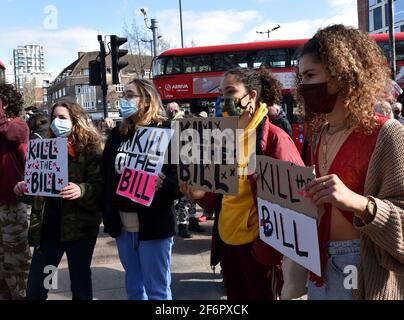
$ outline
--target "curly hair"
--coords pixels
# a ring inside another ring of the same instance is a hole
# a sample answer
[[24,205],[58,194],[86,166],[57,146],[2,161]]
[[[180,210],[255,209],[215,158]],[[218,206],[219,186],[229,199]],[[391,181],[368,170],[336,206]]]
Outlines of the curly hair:
[[[68,101],[61,101],[54,104],[51,109],[51,122],[53,119],[53,114],[56,107],[63,107],[67,109],[71,118],[72,122],[72,131],[71,136],[73,140],[74,147],[76,151],[81,152],[86,149],[95,150],[99,150],[103,149],[103,139],[102,137],[92,123],[91,123],[87,113],[80,105],[74,102]],[[54,138],[55,136],[51,129],[49,133],[49,138]]]
[[11,118],[18,117],[21,111],[22,111],[23,101],[22,95],[11,85],[5,84],[0,84],[0,98],[2,101],[3,105],[7,105],[7,107],[5,111],[6,116]]
[[132,116],[127,119],[124,119],[119,131],[121,134],[126,135],[128,134],[129,130],[137,128],[141,126],[145,126],[149,125],[153,123],[157,125],[161,125],[167,119],[164,115],[165,111],[159,94],[153,83],[147,80],[143,79],[133,79],[127,85],[131,84],[135,85],[140,95],[140,108]]
[[[354,128],[366,134],[371,134],[377,123],[377,121],[374,111],[375,104],[382,99],[387,84],[390,80],[391,75],[386,58],[377,44],[365,33],[353,28],[339,24],[327,27],[318,31],[300,50],[298,59],[307,54],[311,55],[314,60],[324,65],[324,66],[331,76],[335,78],[340,88],[339,94],[343,97],[344,104],[349,114],[347,119],[347,123],[350,128]],[[317,115],[306,112],[306,120],[310,127],[317,132],[326,120],[325,115]]]
[[256,101],[257,105],[261,102],[266,103],[268,107],[281,102],[282,98],[282,86],[280,82],[279,82],[268,68],[261,68],[256,70],[247,68],[238,68],[240,67],[229,70],[225,74],[225,76],[232,75],[236,78],[238,82],[243,84],[246,88],[248,92],[254,90],[257,92],[257,96]]

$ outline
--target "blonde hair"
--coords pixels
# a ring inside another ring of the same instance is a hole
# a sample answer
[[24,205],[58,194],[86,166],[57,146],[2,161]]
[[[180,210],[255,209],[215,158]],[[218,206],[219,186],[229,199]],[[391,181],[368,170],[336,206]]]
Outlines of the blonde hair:
[[[309,54],[320,63],[324,65],[330,75],[336,79],[339,85],[341,95],[344,99],[344,104],[349,113],[347,123],[350,128],[355,128],[366,134],[371,134],[377,123],[377,119],[375,115],[374,108],[375,104],[383,98],[386,85],[390,79],[390,72],[387,61],[378,45],[365,33],[351,27],[347,27],[343,25],[332,25],[317,32],[315,36],[311,39],[303,46],[299,55],[299,59],[304,55]],[[327,119],[324,115],[318,115],[306,112],[306,120],[314,131],[318,131]]]
[[[86,111],[78,104],[74,102],[68,101],[61,101],[56,103],[52,106],[51,113],[51,122],[52,120],[53,114],[56,107],[63,107],[67,109],[69,113],[72,123],[72,129],[70,137],[72,138],[74,147],[76,151],[80,152],[87,148],[92,149],[103,149],[103,138],[91,122]],[[49,137],[54,138],[55,136],[51,129],[49,132]]]
[[142,126],[147,126],[153,123],[157,125],[161,125],[166,119],[163,113],[163,107],[161,99],[157,91],[152,82],[144,79],[134,79],[127,84],[132,84],[136,86],[140,96],[139,109],[130,118],[124,119],[122,124],[120,127],[120,133],[127,136],[129,129],[135,129]]

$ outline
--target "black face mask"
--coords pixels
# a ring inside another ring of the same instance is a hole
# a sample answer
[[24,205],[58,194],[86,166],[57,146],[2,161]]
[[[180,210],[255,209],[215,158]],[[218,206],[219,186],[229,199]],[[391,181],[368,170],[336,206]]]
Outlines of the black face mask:
[[305,110],[317,114],[327,114],[332,112],[335,106],[339,94],[329,94],[327,82],[324,83],[310,84],[300,84],[298,88],[298,94],[303,98]]
[[249,101],[244,107],[241,102],[245,97],[249,95],[249,93],[248,93],[241,98],[225,98],[221,105],[222,112],[224,116],[241,116],[241,115],[247,108],[250,103]]

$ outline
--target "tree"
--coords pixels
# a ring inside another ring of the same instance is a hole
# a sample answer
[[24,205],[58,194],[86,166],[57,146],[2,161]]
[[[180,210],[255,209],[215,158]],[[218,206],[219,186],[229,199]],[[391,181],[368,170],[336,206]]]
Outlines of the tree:
[[128,49],[129,53],[128,58],[129,66],[124,69],[127,72],[131,73],[135,73],[138,77],[143,78],[146,69],[147,71],[150,67],[152,58],[150,55],[150,44],[144,42],[140,39],[149,39],[149,35],[145,31],[140,29],[137,24],[135,17],[130,28],[125,22],[124,29],[125,37],[129,38],[128,39]]
[[24,104],[24,108],[37,105],[36,104],[36,95],[35,93],[36,81],[34,77],[31,81],[25,81],[23,91]]
[[160,39],[160,44],[159,42],[160,50],[161,52],[165,51],[171,48],[171,44],[170,42],[163,39]]

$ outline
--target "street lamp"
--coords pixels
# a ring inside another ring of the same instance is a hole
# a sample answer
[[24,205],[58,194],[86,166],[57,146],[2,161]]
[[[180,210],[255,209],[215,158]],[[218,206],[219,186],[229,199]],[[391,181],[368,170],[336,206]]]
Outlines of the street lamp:
[[256,33],[261,34],[268,34],[268,38],[270,38],[270,33],[280,28],[281,26],[278,24],[276,27],[270,30],[266,31],[256,31]]
[[181,45],[183,49],[184,47],[183,33],[183,29],[182,12],[182,4],[181,0],[179,0],[179,4],[180,18],[180,22],[181,38]]
[[153,57],[157,56],[158,52],[158,46],[157,35],[158,23],[156,19],[151,19],[151,24],[152,25],[148,26],[147,21],[147,13],[148,9],[146,8],[141,8],[140,10],[141,12],[144,16],[144,20],[146,27],[147,28],[151,30],[153,34],[154,53]]
[[395,80],[396,78],[396,46],[394,36],[394,26],[395,22],[394,11],[394,1],[392,0],[388,0],[388,7],[389,15],[388,13],[389,21],[389,32],[390,52],[390,62],[392,73],[392,79]]

